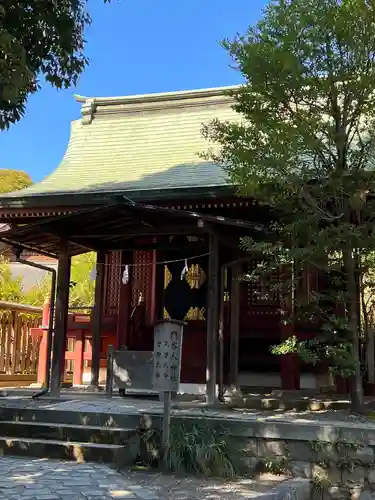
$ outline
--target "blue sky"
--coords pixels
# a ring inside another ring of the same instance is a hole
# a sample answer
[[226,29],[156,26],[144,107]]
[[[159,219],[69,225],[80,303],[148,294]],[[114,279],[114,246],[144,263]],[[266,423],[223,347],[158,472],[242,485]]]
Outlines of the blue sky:
[[76,87],[65,91],[57,91],[46,85],[38,94],[31,97],[28,104],[26,116],[8,132],[0,132],[1,168],[25,170],[37,182],[56,168],[67,147],[71,120],[79,117],[80,109],[73,97],[74,93],[89,96],[127,95],[232,85],[241,82],[241,75],[229,67],[230,61],[227,54],[217,43],[224,37],[232,37],[238,32],[242,33],[259,18],[267,0],[158,0],[112,0],[111,4],[103,4],[101,0],[89,0],[88,7],[93,19],[93,24],[87,31],[87,54],[90,59],[90,64]]

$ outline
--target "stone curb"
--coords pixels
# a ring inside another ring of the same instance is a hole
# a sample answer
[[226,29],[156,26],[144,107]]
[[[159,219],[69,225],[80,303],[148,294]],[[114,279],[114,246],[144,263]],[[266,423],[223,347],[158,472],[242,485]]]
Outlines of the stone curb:
[[299,479],[295,479],[287,480],[283,482],[279,485],[273,488],[269,491],[264,493],[260,493],[254,497],[250,497],[254,500],[310,500],[311,496],[312,487],[310,481],[306,479]]

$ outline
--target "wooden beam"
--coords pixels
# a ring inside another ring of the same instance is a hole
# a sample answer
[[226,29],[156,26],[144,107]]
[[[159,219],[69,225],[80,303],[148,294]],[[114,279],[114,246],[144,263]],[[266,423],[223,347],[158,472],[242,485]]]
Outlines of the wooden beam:
[[71,260],[68,254],[68,243],[65,239],[60,241],[60,251],[58,257],[58,264],[55,313],[55,323],[52,360],[51,377],[51,396],[60,397],[61,384],[65,367],[65,356],[67,332],[70,275],[71,265]]
[[198,221],[199,219],[206,222],[210,222],[226,226],[232,226],[247,229],[251,229],[258,232],[264,232],[268,229],[262,224],[252,222],[239,219],[235,219],[218,215],[212,215],[206,213],[202,214],[195,211],[187,210],[183,210],[148,204],[144,204],[133,202],[131,204],[127,202],[128,206],[133,207],[141,211],[145,211],[151,213],[164,213],[176,217]]
[[101,340],[102,312],[103,306],[104,287],[105,253],[103,252],[97,252],[96,271],[95,294],[95,300],[92,321],[92,352],[91,375],[91,386],[97,389],[99,382],[100,358]]
[[31,251],[47,257],[49,257],[55,260],[57,256],[53,253],[45,251],[34,246],[26,244],[26,243],[19,242],[12,239],[4,238],[0,238],[0,242],[4,243],[15,248],[19,248],[26,251]]
[[232,270],[230,304],[230,356],[229,379],[232,387],[238,389],[239,385],[238,369],[239,367],[239,337],[240,315],[240,281],[239,279],[241,271],[241,264],[237,263],[232,268]]
[[[181,250],[181,245],[173,244],[172,240],[171,244],[161,243],[144,243],[130,242],[125,244],[125,249],[123,243],[120,248],[114,248],[112,244],[110,250],[135,251],[141,251],[154,250],[161,253],[169,252],[174,251]],[[207,250],[207,241],[197,241],[199,242],[190,243],[188,248],[193,248],[202,253]],[[157,260],[160,261],[160,259]]]
[[208,404],[214,404],[216,400],[217,368],[217,349],[218,317],[219,293],[219,241],[217,235],[211,233],[209,237],[208,280],[208,302],[207,307],[208,311],[207,322],[207,355],[206,380],[207,400]]
[[191,224],[189,225],[183,224],[177,225],[169,225],[158,228],[149,228],[137,229],[132,225],[127,231],[126,226],[121,233],[112,233],[108,232],[104,233],[96,233],[86,234],[82,233],[78,234],[67,235],[67,237],[72,238],[76,241],[87,239],[103,239],[108,238],[109,240],[113,238],[123,238],[123,241],[136,237],[150,236],[181,235],[189,235],[200,234],[200,230],[197,225]]

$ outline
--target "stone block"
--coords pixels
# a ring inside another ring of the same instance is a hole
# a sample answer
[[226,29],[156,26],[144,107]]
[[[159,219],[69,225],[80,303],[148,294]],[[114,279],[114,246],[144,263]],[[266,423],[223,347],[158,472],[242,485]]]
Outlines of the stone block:
[[[311,499],[311,485],[309,481],[304,479],[291,479],[282,482],[278,485],[271,489],[266,492],[255,494],[254,498],[260,498],[263,500],[306,500]],[[253,494],[251,497],[253,498]]]
[[[227,420],[229,421],[225,421],[226,432],[230,435],[236,437],[255,437],[255,432],[256,422],[248,421],[241,421],[237,420],[231,421]],[[217,422],[222,426],[224,422],[221,419]],[[210,422],[211,424],[211,419]]]
[[313,485],[311,493],[311,497],[310,500],[323,500],[323,497],[324,493],[322,490],[318,489]]
[[308,443],[311,448],[315,462],[332,462],[336,463],[339,458],[339,454],[335,443],[329,442],[320,442],[316,443]]
[[328,486],[328,487],[324,489],[323,496],[323,500],[349,500],[350,498],[350,494],[349,489],[338,486]]
[[355,486],[352,488],[350,488],[350,500],[359,500],[361,495],[364,490],[364,486]]
[[360,485],[364,485],[365,482],[366,470],[364,467],[355,465],[349,468],[344,467],[342,471],[342,483],[349,486]]
[[365,490],[363,491],[362,491],[360,495],[358,500],[375,500],[375,491]]
[[124,350],[115,352],[114,365],[113,370],[114,386],[120,389],[152,390],[153,388],[152,380],[153,372],[153,351],[128,351]]
[[289,457],[291,460],[295,460],[307,462],[313,462],[314,454],[310,443],[308,442],[291,440],[287,442],[287,448],[289,452]]
[[339,441],[344,443],[346,442],[350,443],[364,446],[368,446],[375,442],[375,433],[373,428],[365,424],[361,423],[361,424],[352,423],[349,425],[342,425],[338,428],[340,436],[339,437]]
[[306,478],[310,479],[312,476],[312,465],[310,462],[298,461],[291,461],[289,462],[288,463],[288,470],[293,477],[300,478]]
[[281,440],[266,440],[260,439],[256,441],[258,442],[257,453],[259,457],[272,457],[276,456],[280,457],[282,456],[287,457],[288,453],[288,449],[285,441]]
[[375,469],[374,467],[370,467],[372,468],[369,468],[367,472],[368,472],[368,481],[374,488],[375,486]]
[[358,500],[375,500],[375,492],[373,491],[367,490],[363,490],[360,495]]
[[242,461],[244,470],[247,473],[251,472],[249,473],[257,472],[261,469],[262,463],[261,459],[257,457],[244,457]]
[[324,403],[321,401],[310,401],[308,405],[310,411],[320,411],[325,409],[324,407]]
[[[251,438],[247,440],[245,445],[242,449],[244,455],[247,456],[251,457],[258,456],[258,444],[256,439]],[[239,443],[239,449],[241,445]]]
[[268,410],[276,410],[280,408],[280,402],[278,399],[270,398],[264,398],[260,400],[261,408],[261,409]]
[[339,454],[342,456],[343,455],[357,464],[370,464],[374,462],[374,452],[373,448],[365,446],[360,446],[357,448],[352,448],[339,450],[343,452]]
[[255,437],[267,439],[279,439],[305,441],[315,441],[336,442],[339,435],[339,431],[335,425],[327,425],[316,422],[312,422],[308,424],[297,424],[286,422],[256,422],[255,431]]

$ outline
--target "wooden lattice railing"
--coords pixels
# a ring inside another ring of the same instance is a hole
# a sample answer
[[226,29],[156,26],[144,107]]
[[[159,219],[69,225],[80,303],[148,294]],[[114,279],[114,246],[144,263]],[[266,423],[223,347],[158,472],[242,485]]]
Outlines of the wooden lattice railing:
[[0,301],[0,386],[27,385],[35,381],[37,377],[38,358],[39,350],[39,339],[31,334],[31,329],[37,327],[41,324],[42,314],[42,308]]

